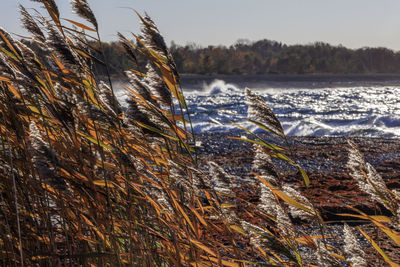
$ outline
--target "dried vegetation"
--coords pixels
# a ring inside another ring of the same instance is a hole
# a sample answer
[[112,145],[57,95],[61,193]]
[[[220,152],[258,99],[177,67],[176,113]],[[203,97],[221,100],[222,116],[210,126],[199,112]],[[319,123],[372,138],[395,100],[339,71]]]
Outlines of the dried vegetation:
[[[288,149],[267,142],[249,132],[255,138],[242,140],[253,143],[256,154],[252,183],[261,188],[261,204],[246,203],[245,217],[236,213],[237,203],[244,201],[234,192],[238,181],[215,163],[210,162],[208,173],[197,166],[192,144],[194,139],[190,130],[190,119],[180,86],[179,77],[172,57],[156,26],[149,16],[138,16],[142,23],[142,34],[133,36],[136,41],[119,34],[122,43],[133,62],[137,52],[145,55],[149,62],[145,72],[133,69],[126,72],[129,83],[124,85],[130,95],[125,108],[116,100],[110,80],[98,81],[93,67],[95,62],[108,67],[103,56],[97,21],[86,0],[72,0],[73,11],[86,20],[86,24],[60,18],[56,3],[51,0],[34,0],[43,4],[47,17],[20,7],[23,25],[31,34],[31,40],[40,46],[42,57],[0,28],[0,262],[4,266],[52,266],[60,264],[90,266],[297,266],[336,266],[351,263],[355,266],[364,266],[357,242],[349,227],[345,226],[346,244],[343,248],[329,232],[311,200],[289,185],[282,184],[270,158],[285,160],[299,170],[306,188],[309,184],[308,176],[298,164],[287,156]],[[386,188],[377,172],[363,160],[355,145],[351,143],[350,168],[364,190],[394,213],[392,218],[371,216],[356,211],[352,216],[370,220],[396,243],[400,245],[399,222],[399,195]],[[253,92],[246,90],[250,121],[266,131],[285,140],[282,127],[270,108]],[[320,235],[312,237],[292,224],[293,217],[307,220],[319,227]],[[388,264],[398,267],[363,231],[362,233],[376,248]]]

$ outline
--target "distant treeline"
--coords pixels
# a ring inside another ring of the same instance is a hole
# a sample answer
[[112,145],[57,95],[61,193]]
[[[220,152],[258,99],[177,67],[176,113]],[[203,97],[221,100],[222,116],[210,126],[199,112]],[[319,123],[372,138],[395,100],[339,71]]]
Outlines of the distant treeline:
[[204,48],[193,45],[179,46],[172,44],[171,51],[176,61],[180,73],[212,74],[266,74],[270,73],[281,74],[331,73],[333,74],[350,73],[400,73],[400,53],[386,48],[363,48],[355,50],[346,48],[342,46],[334,46],[324,43],[319,42],[308,45],[286,45],[278,42],[267,40],[263,40],[251,43],[239,42],[229,47],[219,46],[211,46]]
[[[213,46],[203,47],[193,44],[182,46],[172,43],[170,49],[180,73],[203,74],[306,74],[318,73],[339,74],[350,73],[354,74],[377,73],[400,73],[400,53],[386,48],[362,48],[354,50],[341,46],[334,46],[320,42],[307,45],[286,45],[279,42],[268,40],[261,40],[254,42],[239,41],[235,44],[228,47],[224,46]],[[137,63],[129,60],[119,42],[103,43],[104,52],[112,75],[117,76],[122,74],[124,70],[134,67],[144,68],[146,62],[143,56],[137,54]],[[96,68],[100,75],[106,74],[106,69],[100,65]]]

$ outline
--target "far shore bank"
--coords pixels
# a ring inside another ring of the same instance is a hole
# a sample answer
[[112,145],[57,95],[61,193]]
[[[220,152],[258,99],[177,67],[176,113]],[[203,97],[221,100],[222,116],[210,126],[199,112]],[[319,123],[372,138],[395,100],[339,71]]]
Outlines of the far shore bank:
[[400,74],[380,74],[270,74],[248,75],[244,74],[238,75],[233,75],[215,74],[209,75],[187,74],[180,75],[183,88],[190,88],[204,84],[209,84],[215,80],[222,80],[227,83],[231,83],[241,88],[248,87],[253,87],[259,85],[281,88],[287,87],[294,88],[312,88],[347,87],[370,86],[400,86]]
[[[351,74],[260,74],[256,75],[242,74],[235,75],[227,74],[203,74],[205,75],[187,73],[180,75],[183,89],[188,89],[188,90],[201,87],[205,84],[209,84],[216,80],[222,80],[228,83],[234,84],[240,88],[251,87],[259,85],[278,88],[283,88],[287,87],[294,88],[322,88],[372,86],[400,86],[400,74],[392,73]],[[112,76],[112,81],[127,81],[127,78],[123,76]],[[99,80],[107,80],[107,77],[99,77]]]

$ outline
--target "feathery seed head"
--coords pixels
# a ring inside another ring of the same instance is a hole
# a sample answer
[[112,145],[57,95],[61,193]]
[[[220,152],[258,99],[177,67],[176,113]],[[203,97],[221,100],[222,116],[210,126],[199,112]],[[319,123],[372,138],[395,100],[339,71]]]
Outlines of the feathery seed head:
[[316,241],[317,245],[317,262],[318,266],[323,267],[336,267],[342,266],[339,261],[332,256],[326,247],[323,241],[322,240],[318,240]]
[[365,259],[365,253],[362,249],[359,243],[353,233],[350,227],[346,224],[345,223],[343,228],[344,234],[344,251],[347,257],[346,257],[349,262],[354,266],[361,267],[367,267],[368,265]]
[[[18,55],[16,56],[22,57],[23,53],[22,52],[17,44],[16,40],[5,30],[1,27],[0,28],[0,32],[3,38],[5,38],[11,45]],[[2,38],[0,40],[0,46],[3,46],[6,50],[10,50],[10,49],[6,43],[4,42]]]
[[29,128],[30,132],[30,137],[33,142],[32,141],[32,146],[35,150],[39,150],[45,144],[42,138],[39,130],[35,122],[33,120],[30,124]]
[[98,84],[99,92],[99,97],[100,99],[103,103],[105,108],[108,113],[114,116],[116,116],[121,113],[121,107],[118,101],[112,93],[112,91],[108,85],[102,81],[101,81],[99,85]]
[[90,22],[95,28],[97,31],[98,29],[98,25],[97,20],[93,12],[89,6],[86,0],[71,0],[71,3],[73,10],[76,14]]
[[276,207],[276,215],[277,225],[280,230],[281,230],[283,235],[288,237],[293,238],[296,236],[295,232],[295,228],[286,212],[283,209],[278,203],[275,207]]
[[191,186],[190,183],[188,179],[187,173],[183,170],[183,168],[174,162],[170,160],[168,161],[169,165],[169,173],[171,178],[174,179],[176,184],[177,184],[184,189],[184,190],[189,191]]
[[154,101],[151,97],[150,89],[147,83],[141,78],[137,75],[130,71],[126,71],[125,73],[127,76],[129,80],[131,85],[133,86],[133,90],[139,94],[145,100],[153,103]]
[[48,7],[59,19],[60,15],[58,7],[54,0],[32,0],[30,1],[41,3],[45,6],[46,10]]
[[76,99],[70,89],[66,88],[62,86],[58,83],[57,82],[54,86],[55,93],[55,97],[65,103],[77,104],[76,103]]
[[96,120],[113,125],[114,125],[114,120],[113,120],[104,112],[91,103],[82,99],[82,98],[77,97],[75,98],[76,104],[76,106],[80,113],[87,117],[91,118],[92,120]]
[[143,112],[143,109],[139,107],[140,105],[135,101],[131,99],[127,99],[127,108],[125,112],[124,113],[125,123],[129,124],[128,125],[132,124],[133,121],[146,122],[148,122],[149,121],[148,114]]
[[22,57],[24,60],[24,62],[28,68],[32,71],[36,72],[40,72],[42,70],[42,66],[37,62],[36,55],[28,46],[21,42],[16,40],[15,43],[21,53]]
[[276,200],[274,195],[269,187],[268,187],[262,183],[260,183],[261,194],[260,199],[260,203],[256,206],[260,209],[265,212],[269,215],[275,218],[276,218],[277,212],[277,206],[279,206],[279,205]]
[[212,188],[212,183],[211,185],[210,177],[198,169],[189,166],[188,168],[191,172],[192,176],[193,184],[197,190],[202,189],[208,189]]
[[41,135],[39,129],[34,121],[32,121],[29,127],[30,132],[29,136],[29,140],[30,150],[32,156],[31,160],[35,168],[39,175],[45,182],[50,184],[55,187],[61,188],[65,188],[65,182],[58,177],[55,172],[55,161],[57,160],[55,152],[51,149],[47,143],[43,140]]
[[157,97],[165,104],[169,106],[172,104],[172,99],[171,92],[166,86],[163,80],[162,79],[150,63],[148,63],[146,67],[147,71],[145,80],[148,84],[152,93]]
[[48,35],[48,39],[46,40],[46,44],[62,59],[63,63],[64,63],[72,68],[76,68],[79,64],[77,58],[75,54],[59,31],[55,29],[53,25],[48,22],[47,21],[46,26],[46,27]]
[[400,191],[395,189],[390,191],[392,191],[392,192],[399,201],[400,199]]
[[130,43],[126,38],[127,37],[123,36],[119,31],[117,34],[120,40],[120,42],[125,50],[126,53],[135,61],[137,61],[137,58],[135,54],[135,51]]
[[167,51],[167,47],[163,38],[153,20],[149,17],[147,12],[143,18],[142,25],[141,33],[142,32],[143,41],[147,47],[160,53],[160,55],[164,57],[166,59],[168,59]]
[[258,145],[254,145],[253,147],[255,151],[255,156],[253,162],[253,169],[260,173],[263,179],[267,180],[269,182],[274,185],[278,185],[278,180],[279,178],[275,167],[272,161],[271,156],[264,152],[260,146]]
[[176,65],[172,56],[169,50],[166,45],[164,40],[153,20],[146,14],[142,19],[142,40],[146,47],[156,52],[159,56],[168,61],[168,65],[171,67],[172,71],[177,79],[179,80],[179,76],[177,70]]
[[214,184],[214,189],[218,192],[229,194],[232,193],[232,190],[234,186],[234,182],[233,177],[226,173],[224,169],[214,162],[208,162],[209,168],[210,166],[209,173],[212,184]]
[[[361,153],[358,149],[356,144],[352,141],[348,139],[349,149],[349,158],[347,163],[347,167],[352,171],[351,175],[358,183],[359,188],[364,192],[370,195],[372,199],[382,204],[390,210],[385,201],[383,201],[382,196],[385,198],[390,200],[393,197],[387,193],[387,188],[385,183],[380,175],[371,164],[367,163]],[[377,189],[380,193],[378,195]]]
[[266,103],[261,96],[253,92],[249,88],[245,88],[245,102],[248,107],[248,118],[259,122],[263,124],[277,135],[281,137],[285,137],[284,131],[282,127],[280,122],[270,108]]
[[22,26],[29,32],[31,33],[36,40],[42,43],[44,43],[46,38],[45,37],[41,29],[27,10],[21,5],[19,5],[19,10],[20,8]]
[[260,234],[265,234],[266,232],[261,228],[257,226],[242,220],[241,222],[240,220],[241,225],[244,230],[250,237],[250,244],[255,247],[262,247],[263,240]]
[[148,195],[158,203],[161,208],[164,212],[173,213],[173,209],[168,199],[170,198],[168,196],[162,188],[159,188],[154,185],[155,184],[149,183],[147,182],[145,187],[144,188],[144,189]]
[[[284,185],[282,189],[283,192],[292,198],[297,200],[306,207],[312,210],[312,205],[308,199],[302,195],[301,195],[299,191],[288,185]],[[307,212],[291,205],[289,205],[290,214],[291,214],[293,218],[299,218],[305,220],[313,219],[314,215]]]

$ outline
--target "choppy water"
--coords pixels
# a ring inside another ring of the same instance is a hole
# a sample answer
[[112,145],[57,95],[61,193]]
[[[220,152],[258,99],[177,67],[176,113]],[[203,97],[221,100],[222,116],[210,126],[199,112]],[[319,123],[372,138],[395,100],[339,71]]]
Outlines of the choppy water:
[[[283,83],[273,88],[269,85],[258,82],[249,84],[249,88],[256,91],[263,96],[265,100],[281,121],[286,134],[290,136],[358,136],[381,137],[400,137],[400,86],[376,84],[366,84],[347,87],[315,88],[314,84],[307,86],[307,82],[301,85],[307,88],[285,88]],[[222,80],[215,80],[201,85],[190,86],[188,89],[183,86],[185,97],[190,108],[195,132],[201,133],[218,131],[223,132],[235,131],[239,129],[230,123],[230,119],[254,131],[258,129],[245,120],[247,113],[247,107],[244,103],[244,86],[226,82]]]

